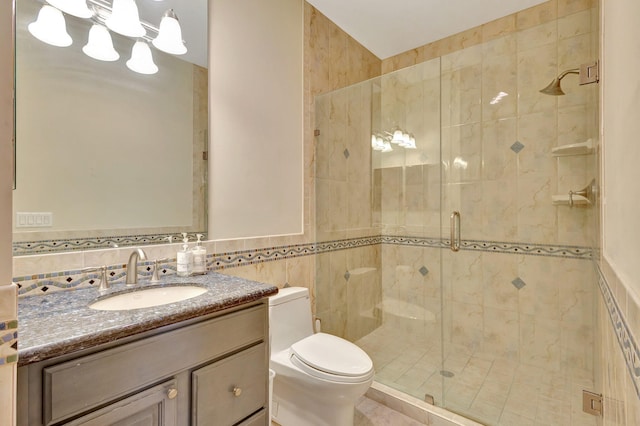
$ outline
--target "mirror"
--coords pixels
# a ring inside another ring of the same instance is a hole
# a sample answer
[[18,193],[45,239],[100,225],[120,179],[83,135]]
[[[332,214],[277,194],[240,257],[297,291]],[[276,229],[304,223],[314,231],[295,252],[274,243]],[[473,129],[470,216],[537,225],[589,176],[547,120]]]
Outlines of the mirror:
[[[135,40],[110,31],[119,59],[112,62],[97,61],[82,52],[93,21],[64,14],[67,30],[74,43],[68,47],[56,47],[40,41],[26,29],[35,20],[44,3],[36,0],[16,0],[16,188],[14,192],[14,255],[166,242],[166,235],[177,236],[181,232],[206,234],[208,121],[207,18],[207,0],[188,1],[166,1],[138,0],[141,20],[157,27],[164,11],[173,8],[181,24],[183,38],[190,52],[183,56],[172,56],[152,47],[153,59],[159,70],[155,75],[144,75],[133,72],[126,66]],[[103,0],[90,0],[89,6],[112,4]],[[147,29],[147,36],[156,36]]]

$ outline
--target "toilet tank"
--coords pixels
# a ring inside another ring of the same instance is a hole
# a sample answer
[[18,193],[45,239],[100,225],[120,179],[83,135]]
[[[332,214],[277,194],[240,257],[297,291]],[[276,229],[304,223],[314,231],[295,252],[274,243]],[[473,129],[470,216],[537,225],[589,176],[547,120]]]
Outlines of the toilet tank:
[[288,287],[279,290],[278,294],[269,297],[269,321],[271,345],[271,351],[274,353],[290,347],[294,343],[308,336],[313,334],[311,308],[308,288],[300,287]]

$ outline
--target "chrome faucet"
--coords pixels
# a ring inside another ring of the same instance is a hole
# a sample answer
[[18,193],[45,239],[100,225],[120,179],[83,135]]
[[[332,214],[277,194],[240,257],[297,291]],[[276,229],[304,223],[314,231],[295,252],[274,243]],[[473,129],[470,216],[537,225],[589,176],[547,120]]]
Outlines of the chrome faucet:
[[137,280],[138,276],[137,271],[137,265],[138,259],[143,260],[147,260],[146,253],[140,248],[136,248],[131,254],[128,261],[126,272],[126,285],[133,285],[137,284]]

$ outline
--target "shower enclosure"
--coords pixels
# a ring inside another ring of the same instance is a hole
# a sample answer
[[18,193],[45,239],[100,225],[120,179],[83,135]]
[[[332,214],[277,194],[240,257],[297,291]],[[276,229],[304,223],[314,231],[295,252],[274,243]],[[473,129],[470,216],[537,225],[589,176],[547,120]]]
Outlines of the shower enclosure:
[[581,189],[597,176],[594,154],[555,156],[556,148],[597,138],[597,85],[580,86],[568,76],[563,82],[564,97],[553,97],[538,92],[560,71],[598,57],[590,10],[500,37],[365,82],[316,97],[316,230],[317,238],[316,311],[324,330],[351,340],[366,350],[375,363],[376,381],[489,425],[596,425],[595,418],[582,412],[582,390],[594,390],[595,310],[596,280],[590,259],[597,210],[587,201],[569,206],[567,193]]

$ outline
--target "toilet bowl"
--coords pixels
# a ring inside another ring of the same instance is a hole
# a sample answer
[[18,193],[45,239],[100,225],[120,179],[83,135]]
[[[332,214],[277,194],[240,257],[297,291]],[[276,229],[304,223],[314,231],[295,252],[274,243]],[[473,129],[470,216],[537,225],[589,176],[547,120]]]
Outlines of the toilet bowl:
[[310,302],[308,289],[300,287],[288,287],[280,290],[278,294],[269,298],[269,316],[271,347],[270,368],[276,372],[273,386],[272,419],[283,426],[345,426],[353,424],[355,401],[364,394],[370,386],[374,377],[374,370],[372,361],[364,351],[352,343],[339,337],[324,333],[313,333]]

